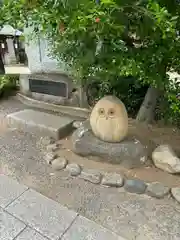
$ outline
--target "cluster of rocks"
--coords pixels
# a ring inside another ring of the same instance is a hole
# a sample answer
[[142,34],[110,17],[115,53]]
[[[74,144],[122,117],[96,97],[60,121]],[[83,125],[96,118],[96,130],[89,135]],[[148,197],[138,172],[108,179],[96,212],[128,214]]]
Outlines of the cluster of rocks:
[[[78,154],[85,156],[91,154],[99,156],[103,156],[110,157],[112,162],[119,163],[127,168],[140,167],[143,163],[145,166],[147,159],[147,154],[146,149],[138,140],[124,141],[118,144],[110,143],[103,142],[95,137],[90,130],[86,131],[84,130],[90,129],[90,125],[88,129],[87,121],[85,125],[83,122],[74,122],[73,126],[78,129],[72,134],[73,151]],[[152,152],[152,160],[155,166],[160,169],[171,174],[175,174],[180,173],[180,159],[173,150],[171,146],[167,145],[160,145]],[[82,132],[84,133],[83,138],[80,133]]]
[[98,171],[91,169],[83,169],[79,164],[73,163],[68,163],[68,159],[61,157],[56,154],[56,150],[61,146],[50,138],[48,142],[46,138],[46,143],[48,143],[47,148],[47,152],[45,156],[45,159],[48,164],[52,166],[53,170],[58,171],[64,169],[68,171],[71,176],[75,177],[79,177],[79,178],[94,184],[100,184],[104,186],[109,187],[119,188],[124,187],[124,191],[125,190],[130,193],[141,194],[146,194],[152,197],[156,198],[161,199],[170,194],[180,203],[180,188],[170,188],[158,182],[147,183],[141,180],[137,179],[128,179],[120,174],[116,173],[107,173]]

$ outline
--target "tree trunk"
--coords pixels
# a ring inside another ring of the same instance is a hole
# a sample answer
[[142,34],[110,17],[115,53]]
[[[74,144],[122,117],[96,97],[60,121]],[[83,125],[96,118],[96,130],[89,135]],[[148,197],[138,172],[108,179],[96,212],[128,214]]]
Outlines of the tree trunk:
[[155,88],[150,86],[148,89],[143,102],[140,108],[136,118],[137,121],[142,122],[151,123],[154,119],[155,109],[157,102],[157,100],[160,94],[160,92],[159,90]]

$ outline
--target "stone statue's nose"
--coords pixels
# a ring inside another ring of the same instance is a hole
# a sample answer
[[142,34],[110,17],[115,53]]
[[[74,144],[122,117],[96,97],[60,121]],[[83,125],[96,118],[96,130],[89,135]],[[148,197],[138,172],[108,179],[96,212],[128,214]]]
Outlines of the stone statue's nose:
[[106,116],[106,120],[108,120],[108,116]]

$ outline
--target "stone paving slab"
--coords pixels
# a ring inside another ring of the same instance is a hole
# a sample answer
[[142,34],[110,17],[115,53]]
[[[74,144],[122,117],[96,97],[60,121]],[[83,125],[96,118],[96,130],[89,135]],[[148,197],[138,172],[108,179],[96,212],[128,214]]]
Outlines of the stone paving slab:
[[34,230],[28,227],[25,229],[24,230],[24,231],[20,233],[16,239],[17,240],[46,240],[48,239],[44,237],[40,234]]
[[91,221],[81,216],[78,216],[74,223],[72,225],[62,238],[62,240],[125,240],[125,239],[120,237],[106,229]]
[[0,240],[13,240],[26,226],[26,225],[9,214],[2,209],[0,209]]
[[8,125],[11,127],[26,131],[30,131],[33,133],[38,133],[44,136],[50,136],[56,139],[60,139],[68,135],[72,130],[73,129],[72,124],[74,120],[70,118],[61,116],[57,116],[52,114],[42,112],[33,110],[31,109],[26,109],[24,110],[9,114],[7,116]]
[[18,197],[24,192],[29,188],[21,184],[4,175],[0,175],[0,207],[4,208],[8,205],[14,200]]
[[52,240],[58,240],[61,235],[67,230],[75,219],[78,213],[71,211],[52,200],[51,200],[40,194],[30,189],[22,195],[6,208],[6,211],[19,219],[28,225],[33,228],[46,237]]
[[8,74],[29,74],[31,73],[29,68],[25,66],[15,65],[11,65],[13,66],[5,66],[5,73]]

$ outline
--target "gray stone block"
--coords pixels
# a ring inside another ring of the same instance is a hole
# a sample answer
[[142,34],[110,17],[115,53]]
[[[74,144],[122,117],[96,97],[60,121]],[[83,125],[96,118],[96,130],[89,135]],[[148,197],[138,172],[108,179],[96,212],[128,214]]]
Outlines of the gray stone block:
[[10,178],[4,175],[0,175],[0,207],[4,208],[9,204],[12,202],[24,192],[29,188],[27,186],[21,185],[17,182]]
[[17,240],[46,240],[48,239],[44,237],[40,234],[34,230],[28,227],[21,233],[20,234],[16,239]]
[[81,170],[81,166],[75,163],[71,163],[67,165],[66,168],[69,172],[71,176],[78,176],[80,174],[82,169]]
[[81,216],[77,218],[70,228],[65,234],[62,238],[62,240],[83,240],[87,239],[96,240],[125,240],[125,239],[115,234],[99,225]]
[[72,136],[73,149],[72,149],[75,153],[80,155],[83,156],[97,156],[99,157],[101,161],[105,161],[117,164],[121,164],[123,166],[127,168],[130,168],[139,167],[147,163],[147,152],[146,147],[142,145],[139,141],[135,139],[123,140],[122,142],[118,143],[111,143],[105,142],[95,137],[89,127],[84,125],[75,130],[75,131]]
[[146,191],[147,195],[152,196],[150,197],[162,198],[167,195],[170,191],[170,188],[166,186],[165,187],[162,183],[156,182],[152,182],[154,183],[150,183],[147,188]]
[[88,181],[95,184],[99,184],[101,181],[102,176],[101,173],[98,172],[98,171],[91,169],[84,169],[81,171],[81,175],[78,177],[85,180],[86,181]]
[[50,199],[49,199],[42,195],[32,190],[28,190],[19,198],[10,205],[8,206],[7,211],[21,220],[44,236],[52,240],[58,240],[63,233],[68,229],[78,214],[72,211],[71,211]]
[[0,210],[0,239],[3,240],[13,240],[26,226],[25,224],[18,220],[1,209]]
[[147,187],[146,183],[140,180],[136,179],[130,179],[126,180],[124,185],[124,189],[129,192],[132,193],[142,194],[145,193]]
[[47,155],[44,156],[45,161],[49,164],[52,164],[52,161],[58,157],[59,156],[55,153],[53,152],[49,152],[45,154]]
[[73,119],[67,117],[57,116],[55,115],[42,112],[29,109],[28,109],[13,113],[7,115],[8,126],[13,127],[26,131],[30,131],[37,134],[37,133],[43,136],[48,136],[52,137],[56,139],[60,139],[68,135],[73,129]]
[[53,169],[57,171],[60,170],[64,169],[65,168],[66,168],[67,163],[68,165],[68,160],[66,158],[62,157],[57,157],[59,158],[54,159],[51,163]]
[[103,178],[101,183],[103,183],[101,184],[107,186],[112,187],[122,187],[124,182],[124,181],[123,177],[119,174],[115,173],[106,173]]

